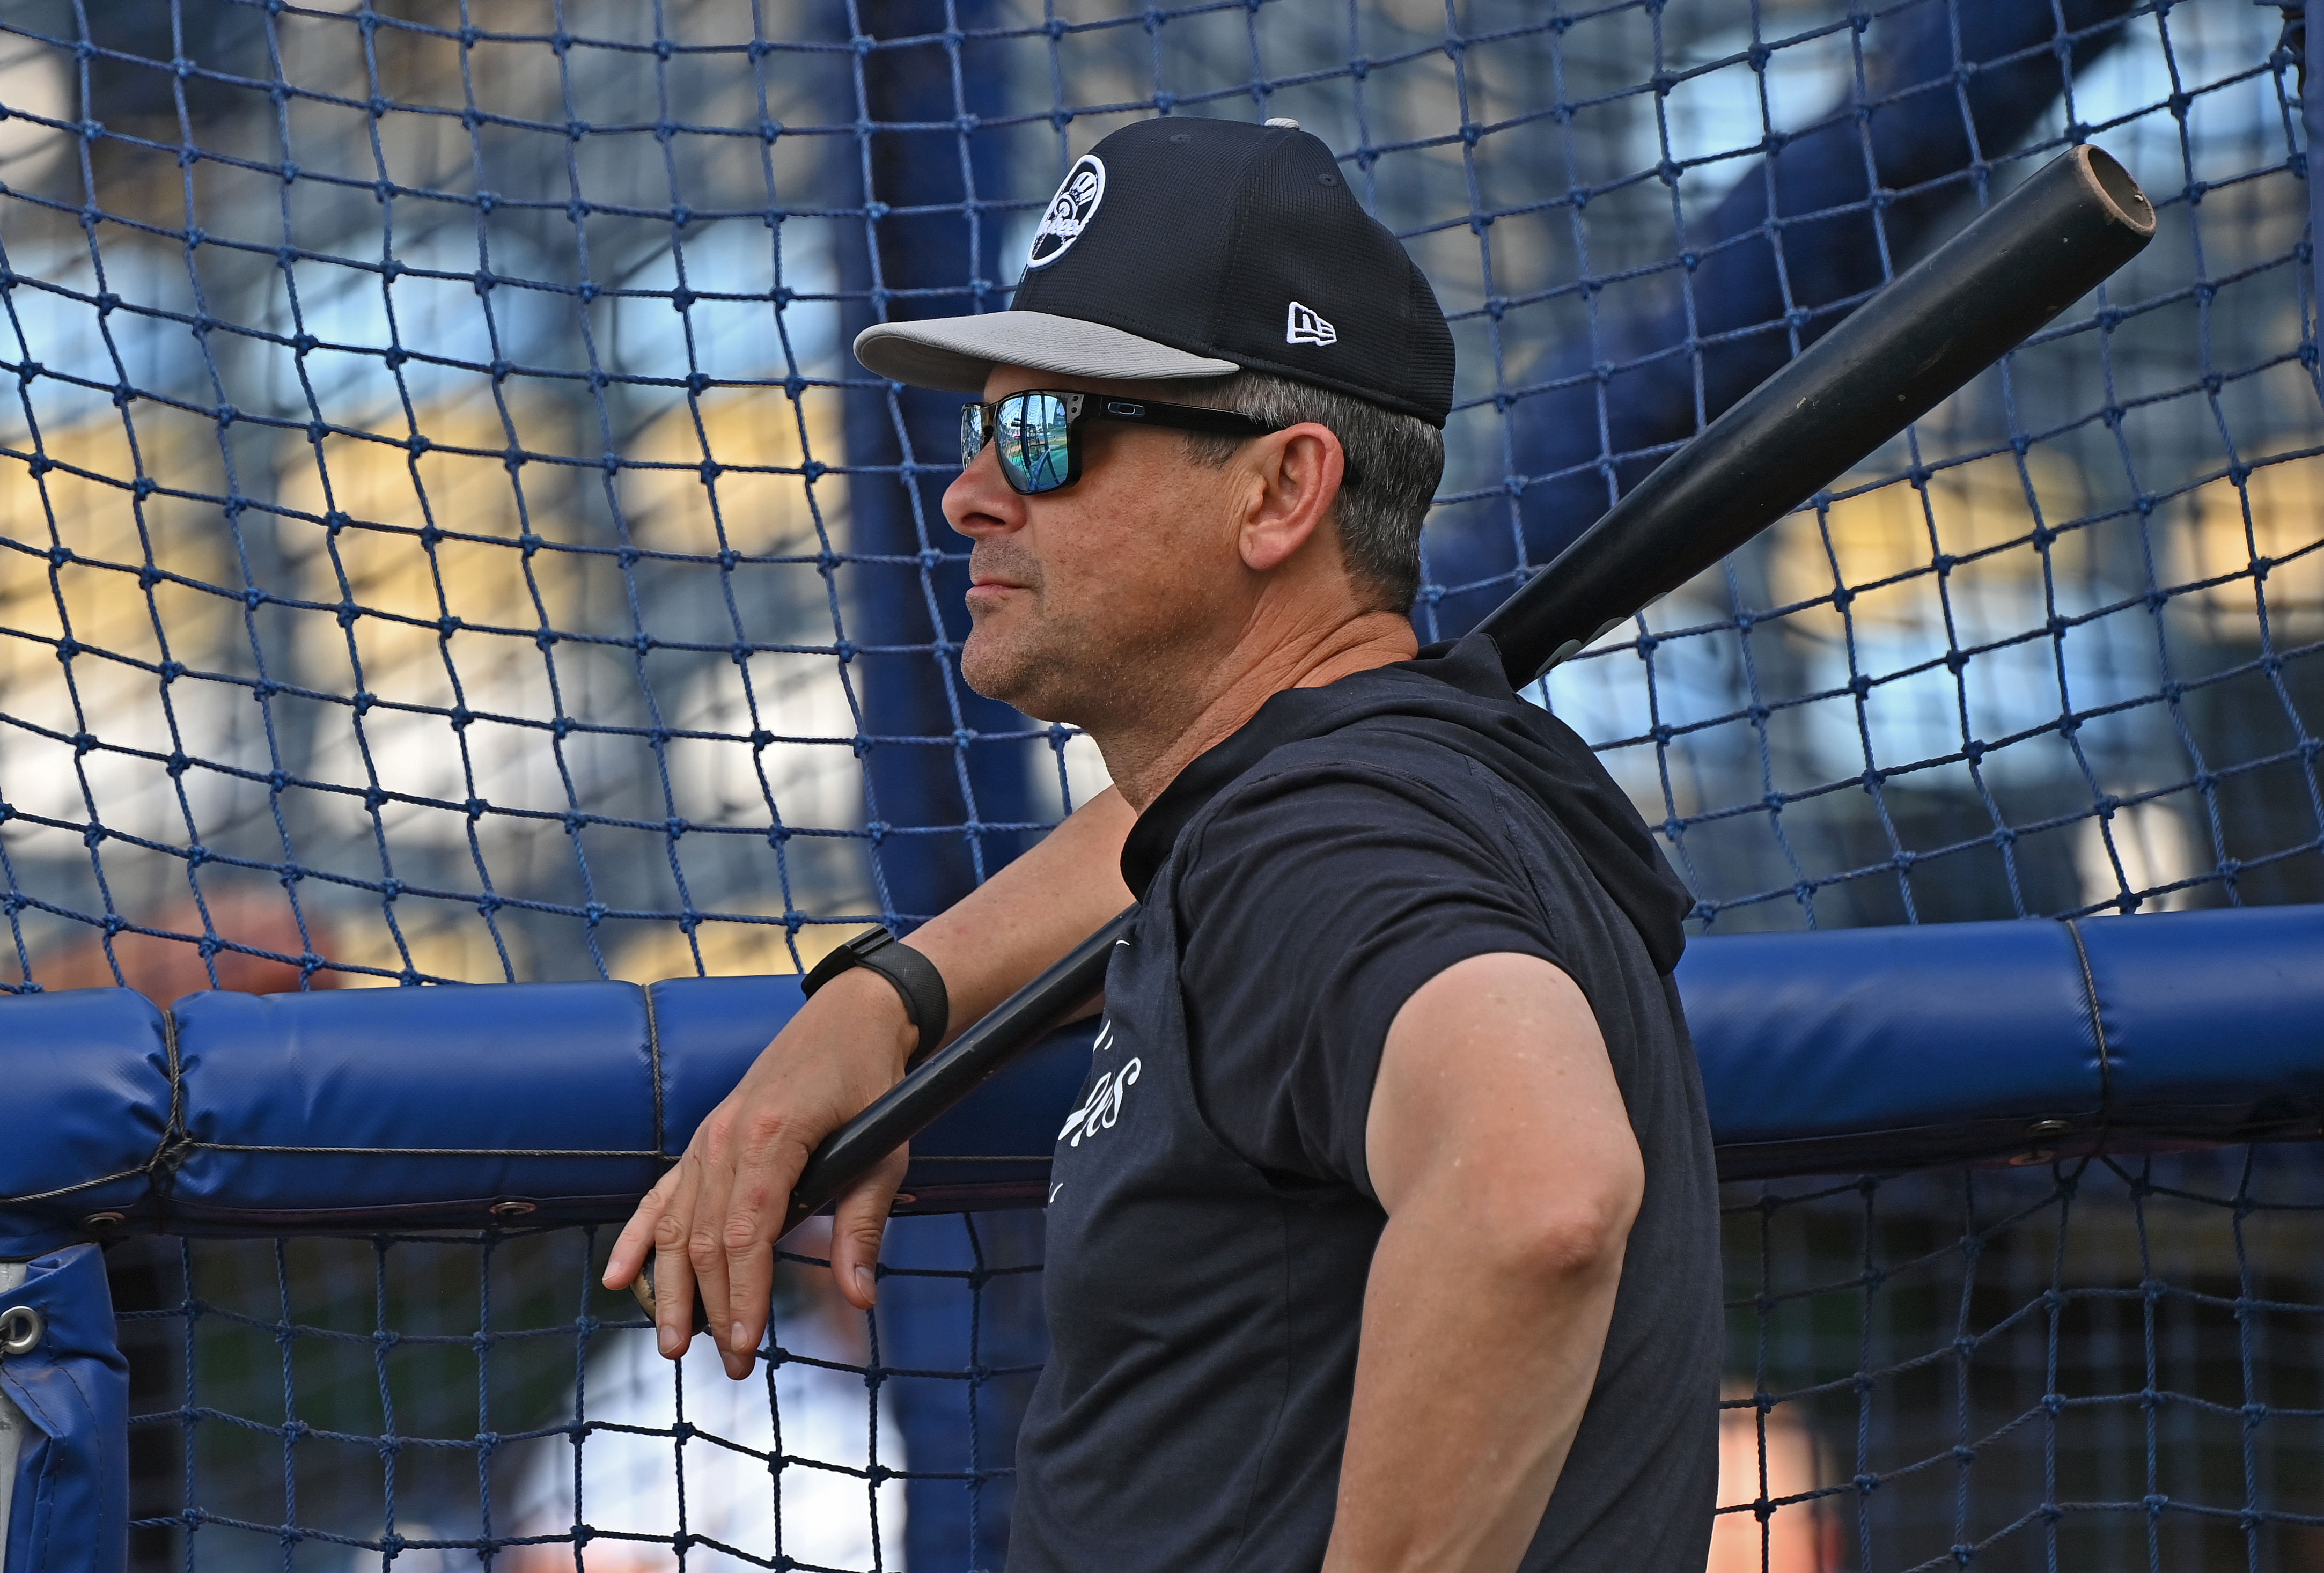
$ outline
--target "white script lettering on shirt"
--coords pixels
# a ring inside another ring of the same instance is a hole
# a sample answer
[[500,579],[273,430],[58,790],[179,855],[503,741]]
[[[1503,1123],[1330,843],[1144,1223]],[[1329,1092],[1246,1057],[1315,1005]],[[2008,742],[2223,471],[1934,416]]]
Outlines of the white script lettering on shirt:
[[[1069,1146],[1078,1148],[1084,1137],[1093,1137],[1102,1129],[1112,1127],[1118,1121],[1126,1088],[1139,1080],[1142,1069],[1141,1059],[1133,1057],[1116,1071],[1108,1072],[1099,1078],[1084,1104],[1070,1115],[1057,1134],[1060,1141],[1070,1135]],[[1110,1022],[1101,1032],[1093,1049],[1102,1052],[1111,1035]]]

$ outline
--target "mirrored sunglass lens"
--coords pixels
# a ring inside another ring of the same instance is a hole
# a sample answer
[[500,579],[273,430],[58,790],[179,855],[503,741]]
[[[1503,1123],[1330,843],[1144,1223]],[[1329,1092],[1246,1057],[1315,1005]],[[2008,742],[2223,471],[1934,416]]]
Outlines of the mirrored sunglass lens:
[[1069,476],[1067,406],[1065,400],[1050,394],[1030,393],[1010,396],[999,405],[999,436],[1002,460],[1023,492],[1038,494],[1065,485]]
[[985,409],[982,404],[971,404],[963,408],[960,430],[961,465],[964,469],[972,465],[986,442]]

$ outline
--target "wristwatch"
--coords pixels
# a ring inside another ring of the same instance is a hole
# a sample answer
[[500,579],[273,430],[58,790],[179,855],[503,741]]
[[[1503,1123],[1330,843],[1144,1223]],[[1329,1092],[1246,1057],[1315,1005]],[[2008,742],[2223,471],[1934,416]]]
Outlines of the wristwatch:
[[950,1012],[948,993],[939,970],[922,954],[901,941],[883,926],[876,926],[853,936],[819,962],[802,980],[802,994],[810,997],[825,984],[853,967],[864,967],[880,974],[897,989],[910,1021],[918,1031],[919,1041],[907,1064],[916,1064],[935,1050],[947,1029]]

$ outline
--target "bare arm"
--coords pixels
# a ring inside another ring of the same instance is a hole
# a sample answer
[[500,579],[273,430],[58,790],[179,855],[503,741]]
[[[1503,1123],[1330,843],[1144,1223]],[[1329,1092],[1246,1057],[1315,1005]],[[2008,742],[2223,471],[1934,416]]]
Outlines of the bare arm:
[[[615,1244],[604,1279],[608,1288],[625,1288],[654,1255],[660,1352],[675,1359],[690,1340],[688,1310],[697,1285],[730,1375],[747,1376],[768,1315],[776,1242],[794,1182],[818,1143],[899,1081],[917,1037],[891,985],[859,968],[840,976],[807,1003],[694,1134],[684,1155],[641,1203]],[[1111,788],[1092,800],[1033,848],[909,938],[944,975],[952,1006],[947,1039],[964,1030],[1130,903],[1118,868],[1121,847],[1135,814]],[[901,1150],[835,1204],[831,1264],[842,1292],[859,1307],[871,1306],[880,1241],[906,1158]]]
[[952,1004],[948,1038],[969,1027],[1127,907],[1133,899],[1120,874],[1121,848],[1136,816],[1116,789],[1109,787],[966,898],[912,932],[908,942],[936,963],[945,979]]
[[1536,958],[1497,953],[1450,967],[1413,995],[1391,1023],[1367,1124],[1367,1158],[1376,1191],[1389,1215],[1369,1277],[1350,1427],[1325,1573],[1508,1573],[1528,1546],[1570,1449],[1600,1364],[1628,1234],[1643,1193],[1643,1163],[1594,1019],[1581,991],[1563,972]]

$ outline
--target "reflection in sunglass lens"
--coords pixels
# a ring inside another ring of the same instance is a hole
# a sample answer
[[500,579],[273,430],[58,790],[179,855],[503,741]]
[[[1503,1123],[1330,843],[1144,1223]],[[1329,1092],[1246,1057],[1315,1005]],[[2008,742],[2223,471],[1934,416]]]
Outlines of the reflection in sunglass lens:
[[1012,395],[998,403],[998,438],[1001,460],[1018,490],[1029,494],[1042,493],[1065,485],[1070,477],[1067,402],[1055,395],[1035,393]]
[[964,468],[972,466],[989,437],[985,419],[985,408],[982,404],[972,403],[963,408],[960,430],[960,448],[961,464]]
[[962,467],[971,467],[988,441],[994,444],[1007,480],[1020,494],[1037,494],[1062,487],[1073,479],[1070,403],[1055,394],[1033,393],[1010,395],[990,405],[970,404],[962,409],[960,434]]

